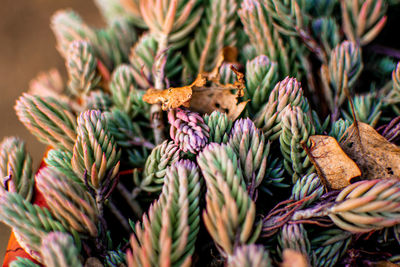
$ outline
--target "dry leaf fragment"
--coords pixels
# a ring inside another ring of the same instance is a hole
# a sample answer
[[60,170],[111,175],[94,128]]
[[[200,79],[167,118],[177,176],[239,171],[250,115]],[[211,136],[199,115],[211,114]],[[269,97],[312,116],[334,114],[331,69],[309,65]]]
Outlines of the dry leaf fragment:
[[[235,72],[237,77],[237,81],[232,84],[221,84],[218,82],[219,78],[212,81],[212,85],[210,87],[200,88],[193,88],[193,95],[190,101],[190,105],[191,109],[197,112],[209,114],[215,110],[226,113],[230,119],[235,120],[241,113],[244,109],[248,101],[238,103],[238,97],[242,97],[244,93],[245,82],[244,79],[244,75],[238,71],[234,68],[231,69]],[[231,93],[236,90],[235,94]]]
[[353,159],[360,168],[362,173],[362,179],[368,180],[377,179],[400,179],[400,148],[388,141],[382,136],[372,127],[366,123],[358,122],[349,127],[345,133],[344,138],[340,143],[340,145],[346,154],[352,159]]
[[355,162],[347,156],[340,146],[336,139],[330,136],[318,135],[309,137],[312,144],[308,151],[310,156],[311,161],[315,167],[320,177],[326,188],[334,190],[341,189],[349,185],[352,179],[361,176],[361,171]]
[[[163,110],[173,109],[182,106],[189,108],[189,107],[194,111],[201,113],[210,113],[216,110],[227,113],[228,117],[233,120],[237,118],[244,109],[248,101],[238,103],[238,98],[243,96],[245,85],[244,75],[232,67],[237,77],[237,81],[232,84],[223,84],[219,83],[219,78],[209,74],[199,74],[194,82],[188,86],[174,88],[172,87],[162,91],[151,88],[147,90],[146,94],[142,97],[144,101],[150,104],[162,103]],[[205,86],[207,82],[211,82],[209,86]],[[235,90],[235,94],[231,92]]]
[[206,77],[200,74],[192,84],[187,86],[173,88],[173,87],[163,90],[159,90],[151,88],[147,90],[147,91],[143,96],[143,101],[144,101],[150,104],[162,103],[163,110],[173,109],[182,106],[189,107],[189,102],[192,97],[193,92],[193,88],[198,87],[203,87],[206,83]]
[[208,89],[206,90],[194,92],[193,96],[190,102],[190,106],[192,110],[197,112],[210,114],[215,110],[226,113],[229,119],[234,120],[241,114],[245,107],[248,101],[238,103],[238,96],[232,93],[228,90],[216,90]]
[[281,267],[307,267],[309,266],[307,260],[305,256],[299,252],[291,249],[285,249],[283,252],[283,261],[281,265]]

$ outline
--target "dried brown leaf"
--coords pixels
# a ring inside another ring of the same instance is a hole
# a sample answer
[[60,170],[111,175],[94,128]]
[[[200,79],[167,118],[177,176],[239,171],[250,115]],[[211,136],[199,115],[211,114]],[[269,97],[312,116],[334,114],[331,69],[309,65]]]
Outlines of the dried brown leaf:
[[285,249],[283,252],[283,261],[281,265],[279,266],[284,267],[292,267],[296,266],[297,267],[307,267],[309,266],[307,260],[305,256],[299,252],[291,249]]
[[219,91],[213,90],[202,90],[194,93],[194,97],[191,99],[190,104],[191,109],[197,112],[205,113],[209,114],[215,110],[217,110],[221,112],[225,112],[230,119],[234,120],[241,114],[245,107],[248,101],[238,103],[237,95],[233,94],[226,90]]
[[344,151],[350,158],[354,160],[361,170],[362,174],[361,178],[365,180],[380,179],[400,179],[400,148],[388,141],[382,136],[371,126],[365,123],[359,122],[350,126],[344,135],[344,139],[340,141],[340,145]]
[[361,176],[361,171],[355,162],[346,155],[335,138],[329,136],[319,135],[315,135],[310,137],[312,145],[309,149],[310,158],[326,188],[336,190],[341,189],[349,185],[352,179]]
[[163,110],[173,109],[182,106],[189,107],[189,101],[191,100],[193,93],[193,88],[198,87],[203,87],[206,83],[206,79],[203,75],[199,75],[196,79],[192,84],[188,86],[180,87],[173,88],[173,87],[163,90],[159,90],[151,88],[147,90],[147,91],[143,96],[143,101],[144,101],[150,104],[162,103]]
[[[209,114],[215,110],[226,113],[230,119],[235,120],[241,113],[244,109],[248,101],[238,103],[238,97],[243,96],[244,90],[244,75],[233,68],[233,70],[237,76],[237,81],[232,84],[220,84],[217,80],[213,80],[211,86],[202,88],[197,88],[193,89],[193,95],[191,99],[190,104],[191,109],[197,112]],[[236,93],[232,93],[232,91],[236,91]]]
[[[231,61],[235,60],[237,56],[237,52],[236,48],[227,47],[222,51],[216,68],[211,73],[200,73],[191,85],[174,88],[172,87],[162,91],[150,88],[143,97],[144,102],[151,104],[161,103],[163,110],[173,109],[182,106],[190,108],[194,111],[201,113],[210,113],[216,110],[227,113],[228,117],[233,120],[237,118],[244,109],[248,101],[238,103],[238,98],[243,96],[245,85],[244,75],[232,67],[237,77],[237,81],[232,84],[223,84],[219,83],[219,68],[226,58]],[[209,85],[206,85],[208,81]]]

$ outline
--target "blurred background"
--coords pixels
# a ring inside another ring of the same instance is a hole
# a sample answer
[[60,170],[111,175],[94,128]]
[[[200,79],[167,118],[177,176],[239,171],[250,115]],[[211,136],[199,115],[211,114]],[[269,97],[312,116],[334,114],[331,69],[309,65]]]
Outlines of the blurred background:
[[[64,63],[61,57],[56,50],[55,45],[55,39],[49,25],[51,16],[56,10],[67,8],[71,8],[78,12],[86,22],[92,25],[101,26],[102,22],[98,11],[91,0],[81,0],[1,0],[0,17],[0,120],[1,124],[0,128],[0,141],[6,136],[14,135],[18,136],[26,141],[28,150],[33,158],[36,167],[39,163],[45,148],[30,134],[18,120],[13,107],[17,98],[28,89],[29,81],[35,77],[39,72],[48,70],[54,67],[60,70],[65,77]],[[0,223],[0,263],[2,263],[10,232],[9,228]]]

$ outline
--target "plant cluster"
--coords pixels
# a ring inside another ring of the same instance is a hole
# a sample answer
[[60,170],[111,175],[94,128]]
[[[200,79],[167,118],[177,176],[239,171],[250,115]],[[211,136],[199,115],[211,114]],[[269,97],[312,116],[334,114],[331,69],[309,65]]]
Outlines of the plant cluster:
[[57,69],[42,73],[31,82],[29,90],[18,99],[15,107],[19,120],[48,148],[41,167],[36,171],[23,141],[15,137],[6,137],[0,144],[0,220],[10,226],[20,245],[31,258],[17,258],[8,266],[130,266],[336,266],[365,266],[400,263],[400,147],[400,74],[399,52],[392,48],[399,3],[394,0],[95,0],[108,25],[100,30],[87,25],[73,10],[61,10],[51,18],[51,27],[57,39],[57,48],[64,59],[68,76],[65,82]]

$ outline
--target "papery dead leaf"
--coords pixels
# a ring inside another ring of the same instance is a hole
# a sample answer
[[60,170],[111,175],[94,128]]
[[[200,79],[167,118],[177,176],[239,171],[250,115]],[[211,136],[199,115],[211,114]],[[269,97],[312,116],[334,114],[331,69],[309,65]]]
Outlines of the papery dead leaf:
[[342,141],[341,139],[340,145],[344,151],[350,158],[354,160],[361,170],[362,174],[361,178],[366,180],[379,179],[400,179],[400,148],[388,141],[382,136],[372,127],[366,123],[358,122],[350,126],[345,133]]
[[190,102],[190,106],[193,111],[210,114],[215,110],[226,113],[229,119],[234,120],[241,114],[245,107],[248,101],[238,103],[237,95],[233,94],[228,90],[217,91],[209,89],[210,90],[206,90],[195,92]]
[[357,165],[342,149],[336,139],[330,136],[317,135],[309,137],[312,144],[308,151],[311,161],[315,167],[321,180],[326,188],[334,190],[341,189],[349,185],[352,179],[361,176],[361,171]]
[[[221,84],[217,81],[215,79],[210,87],[202,88],[193,88],[193,95],[190,101],[190,106],[192,110],[197,112],[209,114],[215,110],[226,113],[230,119],[235,120],[241,113],[244,109],[248,101],[238,103],[238,97],[243,96],[245,84],[244,79],[244,75],[236,70],[237,69],[231,68],[237,76],[237,81],[232,84]],[[231,93],[236,90],[235,94]]]
[[[199,74],[195,81],[191,85],[187,86],[174,88],[172,87],[162,91],[150,88],[143,97],[144,101],[150,104],[162,103],[163,110],[173,109],[182,106],[189,108],[194,111],[201,113],[210,113],[216,110],[227,113],[228,117],[233,120],[237,118],[244,109],[248,101],[238,103],[238,98],[243,96],[245,85],[244,75],[232,67],[237,77],[237,81],[232,84],[223,84],[219,83],[219,78],[220,77],[208,74]],[[210,82],[210,86],[206,86],[206,82]],[[235,94],[231,92],[235,90]]]
[[307,260],[305,256],[299,252],[291,249],[285,249],[283,252],[283,261],[280,266],[283,267],[295,267],[293,266],[300,267],[307,267],[309,266]]
[[159,90],[151,88],[147,90],[147,91],[143,96],[143,101],[144,101],[150,104],[162,103],[163,110],[173,109],[182,106],[189,107],[189,102],[192,97],[193,93],[193,88],[198,87],[203,87],[206,83],[206,78],[202,75],[198,75],[195,81],[190,85],[182,87],[173,88],[173,87],[163,90]]

